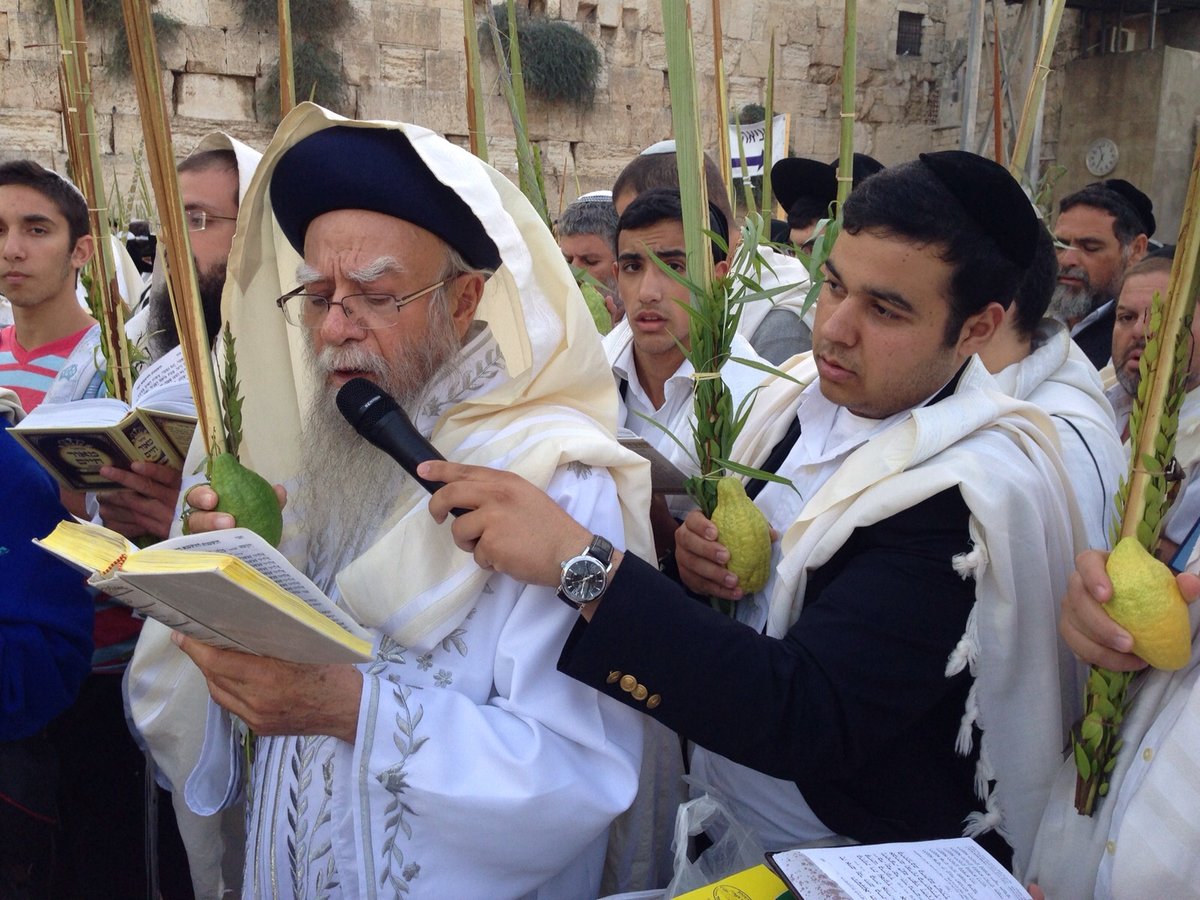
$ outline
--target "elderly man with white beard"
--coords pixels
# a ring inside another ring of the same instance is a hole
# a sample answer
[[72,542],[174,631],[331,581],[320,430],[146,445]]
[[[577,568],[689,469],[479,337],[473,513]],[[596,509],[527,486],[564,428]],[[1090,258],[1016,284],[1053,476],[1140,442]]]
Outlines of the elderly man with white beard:
[[[551,236],[513,185],[464,151],[414,125],[347,122],[306,103],[285,119],[262,161],[231,258],[224,306],[237,338],[245,399],[243,461],[291,489],[281,550],[375,637],[374,660],[359,666],[302,665],[222,651],[178,637],[172,639],[197,665],[173,659],[160,627],[155,691],[143,693],[135,719],[158,712],[194,723],[205,710],[172,705],[176,685],[193,692],[201,671],[211,697],[203,748],[185,789],[192,809],[209,812],[235,800],[244,784],[236,715],[257,735],[248,788],[245,893],[278,896],[579,897],[596,895],[608,824],[635,796],[642,728],[631,712],[556,672],[557,649],[570,631],[575,614],[546,588],[520,583],[456,549],[448,528],[431,523],[425,491],[342,420],[333,398],[350,378],[366,377],[394,396],[446,457],[510,468],[540,483],[567,510],[616,533],[614,543],[649,548],[646,466],[614,440],[616,395],[591,319]],[[188,491],[187,527],[198,532],[236,524],[213,509],[214,492],[206,486]]]

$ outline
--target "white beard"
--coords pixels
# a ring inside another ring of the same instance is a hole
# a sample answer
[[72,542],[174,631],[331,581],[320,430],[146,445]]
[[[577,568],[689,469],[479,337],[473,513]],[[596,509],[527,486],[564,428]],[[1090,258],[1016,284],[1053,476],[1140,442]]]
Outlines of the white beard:
[[308,406],[301,435],[302,447],[296,510],[308,542],[308,575],[331,597],[334,576],[372,544],[394,508],[408,477],[394,460],[358,434],[336,408],[337,390],[327,385],[328,372],[337,367],[350,367],[371,373],[386,392],[392,395],[407,413],[417,409],[427,390],[451,371],[462,345],[447,311],[438,316],[434,308],[445,310],[445,303],[431,302],[429,328],[420,346],[408,347],[402,358],[390,361],[352,346],[326,347],[319,357],[312,352],[311,339],[305,342],[305,357],[317,388]]
[[1057,283],[1049,305],[1048,315],[1063,322],[1080,320],[1088,316],[1104,299],[1099,298],[1087,287],[1072,287]]

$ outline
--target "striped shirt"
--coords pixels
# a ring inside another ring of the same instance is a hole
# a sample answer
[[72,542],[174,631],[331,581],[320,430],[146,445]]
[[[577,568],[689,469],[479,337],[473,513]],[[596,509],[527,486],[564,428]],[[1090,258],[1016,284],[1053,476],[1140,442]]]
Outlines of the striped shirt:
[[10,387],[18,396],[25,411],[30,412],[41,403],[58,373],[78,343],[90,329],[90,325],[76,333],[28,351],[18,343],[14,326],[0,327],[0,387]]

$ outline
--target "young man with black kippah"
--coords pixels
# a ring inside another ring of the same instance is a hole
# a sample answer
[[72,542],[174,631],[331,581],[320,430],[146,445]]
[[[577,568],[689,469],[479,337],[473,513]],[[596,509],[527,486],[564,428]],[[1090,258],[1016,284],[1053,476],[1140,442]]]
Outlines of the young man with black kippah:
[[813,356],[788,365],[789,379],[768,380],[732,456],[741,464],[770,466],[793,484],[751,485],[755,501],[778,533],[767,587],[744,598],[713,523],[693,512],[677,534],[683,582],[699,593],[739,600],[737,622],[718,615],[632,554],[618,554],[587,597],[575,596],[581,548],[594,546],[589,531],[555,512],[542,493],[509,474],[439,462],[422,464],[423,475],[450,483],[432,497],[430,512],[441,520],[452,506],[472,509],[452,524],[457,543],[497,569],[559,588],[582,615],[558,660],[560,669],[687,735],[697,743],[692,774],[726,799],[767,850],[799,845],[971,836],[1019,872],[1026,863],[1048,785],[1061,758],[1062,737],[1075,713],[1073,691],[1062,688],[1054,614],[1076,551],[1085,545],[1077,508],[1045,414],[1002,393],[975,354],[991,340],[1030,267],[1051,251],[1028,199],[1002,166],[957,151],[933,154],[874,176],[849,197],[817,309]]
[[1110,347],[1115,315],[1115,301],[1126,269],[1144,256],[1156,228],[1152,202],[1142,191],[1124,179],[1110,179],[1091,184],[1062,200],[1054,234],[1059,245],[1058,258],[1060,268],[1057,289],[1051,303],[1050,314],[1066,323],[1071,329],[1072,337],[1099,370],[1110,360]]

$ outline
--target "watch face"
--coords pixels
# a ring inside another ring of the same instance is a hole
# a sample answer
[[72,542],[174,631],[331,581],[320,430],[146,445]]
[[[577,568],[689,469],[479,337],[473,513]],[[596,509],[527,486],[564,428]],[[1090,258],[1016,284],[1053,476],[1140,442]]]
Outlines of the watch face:
[[588,556],[581,556],[571,560],[563,571],[561,586],[564,593],[573,600],[582,603],[591,602],[603,592],[607,580],[605,567],[595,558]]

